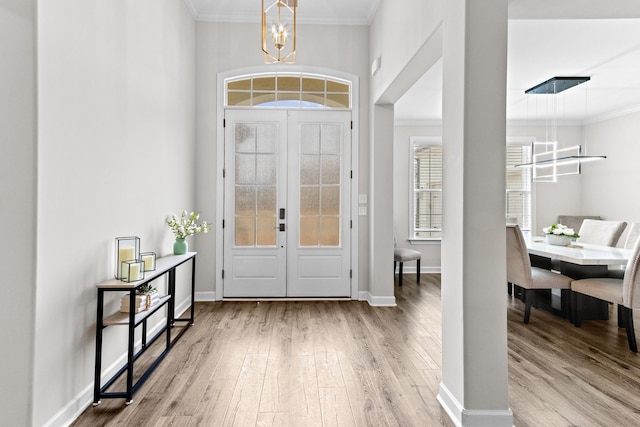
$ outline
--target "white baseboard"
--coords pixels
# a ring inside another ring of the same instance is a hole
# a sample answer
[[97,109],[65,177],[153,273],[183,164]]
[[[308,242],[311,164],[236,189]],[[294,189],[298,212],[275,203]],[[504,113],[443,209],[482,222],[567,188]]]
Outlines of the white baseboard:
[[510,409],[502,410],[473,410],[465,409],[445,385],[441,381],[440,390],[437,399],[452,421],[458,427],[481,427],[485,426],[500,427],[514,427],[513,414]]
[[93,382],[86,387],[42,426],[45,427],[66,427],[73,423],[93,402]]
[[195,301],[200,302],[207,302],[216,301],[216,292],[208,291],[204,291],[206,292],[196,292],[195,295]]
[[[441,266],[421,266],[421,274],[441,274]],[[417,274],[417,266],[414,264],[410,265],[403,265],[403,274]],[[396,269],[396,274],[398,274],[399,268],[398,266]]]
[[383,296],[381,297],[372,295],[367,291],[361,291],[358,298],[361,301],[366,301],[372,306],[396,306],[395,296]]

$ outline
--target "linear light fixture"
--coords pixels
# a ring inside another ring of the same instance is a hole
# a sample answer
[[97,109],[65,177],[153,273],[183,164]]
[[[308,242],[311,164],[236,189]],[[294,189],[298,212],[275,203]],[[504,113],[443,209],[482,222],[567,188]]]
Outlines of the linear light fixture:
[[295,63],[296,51],[296,41],[297,35],[296,20],[297,0],[262,0],[262,35],[261,39],[264,56],[264,62],[268,64],[279,63],[286,63],[290,64]]
[[[515,165],[514,167],[525,168],[533,168],[533,174],[532,178],[534,182],[555,182],[558,176],[576,174],[580,174],[582,163],[605,159],[607,156],[591,156],[583,155],[581,145],[561,149],[557,149],[557,141],[541,142],[534,143],[532,148],[533,158],[532,162]],[[590,80],[589,76],[573,77],[562,77],[556,76],[526,90],[524,94],[546,94],[555,95],[568,89],[586,82]],[[555,138],[556,132],[556,123],[554,119],[552,137]],[[586,94],[585,96],[585,112],[586,110]],[[549,170],[546,174],[542,169]],[[535,151],[541,147],[541,152]],[[556,111],[555,104],[554,105],[554,111]]]
[[[604,156],[588,156],[582,154],[582,146],[578,145],[566,148],[556,149],[557,142],[535,142],[532,147],[533,157],[532,162],[515,165],[514,167],[525,168],[533,168],[533,174],[532,178],[534,182],[555,182],[558,176],[572,175],[581,173],[581,167],[582,163],[590,162],[607,158]],[[546,151],[538,152],[536,147],[541,147]]]

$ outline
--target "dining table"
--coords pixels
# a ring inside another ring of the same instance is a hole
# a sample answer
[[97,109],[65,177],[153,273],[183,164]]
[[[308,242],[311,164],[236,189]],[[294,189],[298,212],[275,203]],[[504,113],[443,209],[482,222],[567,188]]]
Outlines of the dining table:
[[[525,236],[525,241],[532,265],[542,268],[557,270],[561,273],[576,280],[585,278],[602,277],[607,277],[610,269],[625,267],[631,255],[631,249],[626,249],[572,241],[568,246],[550,245],[543,236]],[[594,298],[583,299],[583,308],[585,315],[585,319],[596,320],[607,320],[609,316],[608,303]],[[548,309],[573,321],[569,302],[561,300],[567,296],[559,290],[552,290],[549,294]]]

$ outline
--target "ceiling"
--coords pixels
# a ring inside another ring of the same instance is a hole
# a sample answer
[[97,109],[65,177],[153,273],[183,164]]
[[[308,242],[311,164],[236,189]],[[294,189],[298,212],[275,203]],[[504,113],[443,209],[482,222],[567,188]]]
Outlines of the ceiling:
[[[640,109],[640,0],[618,0],[613,3],[593,0],[509,0],[509,15],[507,86],[507,121],[526,123],[543,122],[551,117],[559,122],[584,123],[611,117]],[[395,115],[397,123],[429,123],[441,120],[442,78],[442,64],[439,60],[395,105]],[[380,0],[298,0],[298,22],[303,23],[367,25],[370,21]],[[260,2],[256,0],[186,0],[199,21],[260,22]],[[554,76],[589,76],[592,80],[556,95],[524,95],[525,90]]]

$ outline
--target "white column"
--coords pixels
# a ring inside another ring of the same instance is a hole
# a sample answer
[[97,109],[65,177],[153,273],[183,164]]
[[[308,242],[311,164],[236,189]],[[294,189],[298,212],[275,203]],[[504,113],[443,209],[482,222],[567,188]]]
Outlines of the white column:
[[374,105],[372,116],[372,144],[370,166],[370,228],[370,269],[369,304],[374,305],[395,305],[394,286],[394,281],[392,268],[393,264],[393,114],[393,105]]
[[455,423],[462,426],[513,426],[513,416],[509,408],[508,390],[506,318],[506,266],[504,209],[505,187],[507,15],[507,0],[446,0],[445,5],[443,48],[444,83],[443,102],[444,208],[442,254],[442,330],[443,375],[438,399]]
[[0,369],[2,384],[0,388],[0,424],[10,426],[33,426],[33,376],[37,251],[37,97],[37,6],[35,0],[2,0],[0,4],[0,86],[0,153],[0,222],[8,225],[3,227],[3,243],[0,247],[0,270],[2,274],[2,309],[0,313],[0,322],[5,326],[0,333],[0,341],[4,347]]

